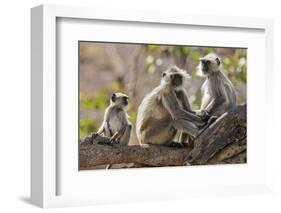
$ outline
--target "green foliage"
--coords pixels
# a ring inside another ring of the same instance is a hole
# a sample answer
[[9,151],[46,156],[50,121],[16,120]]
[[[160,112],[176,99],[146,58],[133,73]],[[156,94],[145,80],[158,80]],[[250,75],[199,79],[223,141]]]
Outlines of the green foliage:
[[108,95],[112,94],[117,91],[126,94],[128,93],[127,89],[123,86],[121,82],[117,81],[113,81],[111,84],[111,88],[109,92],[109,90],[103,92]]
[[81,105],[81,106],[87,109],[90,109],[94,107],[94,102],[90,97],[86,97],[82,100]]
[[134,123],[136,120],[137,116],[137,112],[136,111],[133,111],[129,112],[129,120]]
[[247,71],[247,65],[246,61],[247,61],[245,53],[245,51],[236,50],[235,53],[229,56],[223,58],[223,66],[224,70],[235,85],[236,84],[239,82],[243,82],[241,83],[246,84],[247,80],[246,69]]
[[98,93],[95,97],[93,107],[95,109],[103,109],[107,107],[109,101],[108,100],[108,96],[107,96],[103,93]]
[[149,44],[147,46],[146,44],[147,53],[149,53],[160,49],[160,46],[159,45]]
[[94,120],[91,119],[87,117],[88,118],[80,119],[80,138],[82,138],[88,135],[93,132],[96,132],[97,128],[95,123]]
[[[107,106],[109,102],[107,94],[103,91],[98,91],[95,96],[96,97],[91,97],[81,92],[80,95],[80,113],[81,111],[81,110],[85,110],[89,112],[93,111],[103,111]],[[91,133],[97,131],[97,125],[95,119],[94,119],[90,117],[87,117],[80,119],[80,138],[82,138]]]
[[191,51],[188,56],[189,57],[194,61],[198,61],[198,59],[199,59],[201,55],[199,51]]
[[85,96],[81,98],[80,99],[80,107],[82,107],[89,110],[90,109],[97,109],[97,110],[106,108],[106,107],[108,104],[108,99],[106,95],[104,93],[100,92],[101,93],[97,93],[97,95],[93,98],[89,96]]

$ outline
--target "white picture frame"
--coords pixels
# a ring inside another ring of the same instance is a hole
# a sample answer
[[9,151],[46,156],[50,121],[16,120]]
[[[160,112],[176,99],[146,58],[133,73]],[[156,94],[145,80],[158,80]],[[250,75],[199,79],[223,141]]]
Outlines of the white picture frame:
[[[218,168],[203,168],[184,171],[179,169],[175,170],[183,175],[188,173],[193,186],[182,184],[166,185],[168,178],[174,179],[176,174],[171,174],[171,169],[166,168],[134,171],[125,173],[121,170],[111,175],[122,183],[122,188],[118,188],[109,193],[100,182],[100,187],[96,189],[95,194],[86,193],[87,188],[82,185],[75,188],[73,181],[82,181],[88,182],[94,178],[98,181],[105,181],[109,173],[83,173],[79,180],[71,176],[78,164],[75,156],[73,161],[75,165],[69,171],[63,170],[64,166],[65,159],[70,159],[71,155],[64,155],[68,158],[62,158],[57,142],[58,136],[57,132],[58,106],[57,94],[62,80],[57,78],[58,60],[58,35],[59,20],[97,20],[101,23],[108,21],[118,22],[118,26],[124,23],[144,23],[168,27],[177,26],[197,26],[201,28],[224,29],[229,32],[243,30],[252,30],[262,33],[257,41],[262,45],[262,51],[259,56],[255,55],[248,57],[251,64],[255,60],[260,60],[261,65],[259,77],[249,76],[257,82],[261,82],[264,87],[250,84],[248,105],[249,118],[254,118],[258,112],[273,103],[273,98],[270,92],[273,87],[271,80],[273,73],[273,21],[269,19],[264,19],[233,17],[222,17],[198,15],[181,14],[141,11],[129,11],[95,8],[89,8],[69,6],[42,5],[31,9],[31,48],[32,64],[31,112],[31,199],[32,203],[43,208],[52,207],[87,205],[103,203],[130,202],[137,202],[145,200],[158,200],[219,195],[248,194],[270,192],[270,170],[269,161],[264,160],[268,155],[271,130],[267,125],[265,132],[260,132],[258,136],[265,135],[257,140],[265,146],[264,150],[257,144],[258,149],[248,150],[253,157],[251,161],[258,161],[261,156],[264,162],[259,167],[255,165],[251,172],[260,176],[251,182],[251,176],[243,182],[243,176],[232,184],[221,181],[221,174],[235,174],[248,171],[248,167],[229,167],[220,172]],[[153,181],[157,181],[154,177],[159,175],[167,176],[157,184],[149,185],[150,193],[146,192],[146,184],[138,180],[131,182],[130,177],[141,177],[144,181],[149,178]],[[210,177],[217,183],[213,185],[200,185],[200,179],[206,172],[217,173]],[[252,106],[258,101],[250,95],[255,89],[259,89],[265,102],[257,108]],[[269,117],[261,116],[260,122],[268,123]],[[258,126],[250,126],[249,131],[262,127],[257,124],[252,124]],[[250,135],[248,139],[250,146],[255,138]],[[66,189],[64,194],[60,192],[61,185]],[[62,170],[65,174],[66,178],[61,178]],[[75,150],[75,148],[70,145],[70,150]],[[81,191],[76,194],[70,191]],[[235,44],[234,34],[232,40]],[[217,42],[224,44],[222,40]],[[125,43],[127,38],[123,37]],[[75,77],[71,79],[75,82]],[[94,189],[89,187],[89,191]]]

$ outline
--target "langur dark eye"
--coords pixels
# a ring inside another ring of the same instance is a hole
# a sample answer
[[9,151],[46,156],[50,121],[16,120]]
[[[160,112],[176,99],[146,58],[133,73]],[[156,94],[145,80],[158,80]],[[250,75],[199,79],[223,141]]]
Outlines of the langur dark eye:
[[112,102],[115,102],[116,100],[116,94],[114,93],[111,98]]
[[123,103],[124,105],[128,105],[128,99],[130,98],[126,97],[121,98],[123,99]]
[[207,60],[205,60],[201,62],[205,65],[209,65],[211,62]]
[[216,60],[217,65],[220,65],[221,63],[219,58],[214,59]]
[[165,77],[166,75],[166,73],[164,71],[162,74],[162,77]]

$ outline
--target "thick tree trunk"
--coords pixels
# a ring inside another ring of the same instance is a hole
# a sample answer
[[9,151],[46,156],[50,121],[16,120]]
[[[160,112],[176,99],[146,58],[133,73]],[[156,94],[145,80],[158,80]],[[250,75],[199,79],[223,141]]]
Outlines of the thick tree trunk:
[[[246,152],[247,135],[246,124],[246,105],[238,106],[237,109],[231,112],[223,114],[216,122],[209,127],[197,138],[195,142],[195,146],[189,156],[189,161],[193,164],[202,164],[231,162],[231,158],[235,157],[241,153]],[[242,159],[241,163],[246,162],[246,159]]]
[[214,164],[235,163],[246,163],[246,146],[247,142],[246,127],[246,105],[241,105],[236,110],[224,114],[198,136],[195,140],[193,149],[187,148],[173,148],[164,146],[152,145],[138,146],[140,145],[128,146],[124,146],[117,144],[111,145],[101,145],[97,142],[108,142],[109,139],[104,137],[99,137],[99,136],[92,141],[91,137],[87,137],[82,140],[80,144],[79,160],[80,162],[80,169],[88,169],[96,166],[109,164],[132,163],[150,166],[169,166],[192,165]]

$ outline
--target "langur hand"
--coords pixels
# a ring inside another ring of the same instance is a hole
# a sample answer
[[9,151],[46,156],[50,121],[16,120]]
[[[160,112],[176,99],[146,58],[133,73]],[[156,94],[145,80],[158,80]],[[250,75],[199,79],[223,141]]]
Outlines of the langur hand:
[[199,117],[200,116],[202,121],[207,122],[211,116],[210,115],[206,110],[202,110],[196,113]]

